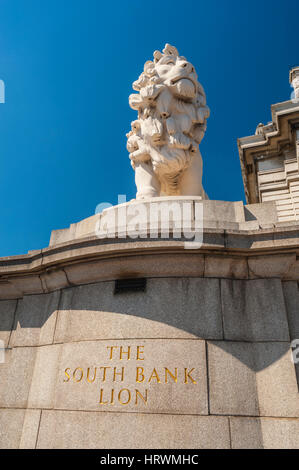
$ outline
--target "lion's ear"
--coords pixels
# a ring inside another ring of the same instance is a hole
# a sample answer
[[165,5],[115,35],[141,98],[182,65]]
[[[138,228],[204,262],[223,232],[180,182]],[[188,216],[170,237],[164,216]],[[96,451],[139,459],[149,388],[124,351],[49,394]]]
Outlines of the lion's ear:
[[163,53],[166,55],[172,55],[177,57],[179,55],[178,51],[175,47],[168,44],[166,44],[164,50],[163,48]]
[[155,67],[153,62],[151,61],[147,61],[144,66],[144,73],[149,77],[153,76],[155,72]]
[[160,51],[156,50],[153,54],[154,58],[154,62],[157,63],[161,58],[163,54]]

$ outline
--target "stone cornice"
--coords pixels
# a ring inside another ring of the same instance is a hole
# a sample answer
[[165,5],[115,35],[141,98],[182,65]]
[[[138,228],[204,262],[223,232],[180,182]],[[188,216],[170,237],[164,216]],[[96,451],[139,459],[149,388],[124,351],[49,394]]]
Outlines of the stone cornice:
[[[281,277],[282,279],[299,280],[299,224],[259,230],[241,230],[205,229],[203,243],[200,249],[185,249],[184,240],[146,239],[100,239],[93,237],[71,241],[41,250],[34,251],[24,255],[0,258],[0,299],[20,298],[24,295],[44,293],[76,285],[116,279],[123,277],[171,277],[175,276],[202,277],[208,272],[210,277],[246,278],[267,277]],[[249,269],[250,264],[255,266],[255,270]],[[211,262],[216,259],[211,271]]]
[[285,101],[287,102],[278,103],[271,106],[272,118],[272,122],[262,127],[259,134],[238,139],[238,147],[242,173],[247,203],[254,203],[259,202],[257,194],[255,194],[252,188],[256,185],[253,181],[249,182],[249,179],[255,178],[255,170],[253,167],[251,174],[248,169],[250,165],[254,166],[254,155],[262,152],[279,151],[279,145],[283,142],[291,142],[291,131],[289,123],[292,121],[293,123],[299,121],[299,101]]

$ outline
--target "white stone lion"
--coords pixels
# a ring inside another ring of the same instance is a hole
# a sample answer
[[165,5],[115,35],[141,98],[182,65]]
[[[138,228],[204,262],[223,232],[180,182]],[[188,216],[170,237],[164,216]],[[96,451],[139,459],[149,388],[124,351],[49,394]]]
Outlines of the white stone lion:
[[129,100],[131,108],[138,111],[138,120],[132,122],[132,129],[127,135],[127,148],[130,153],[131,163],[135,171],[135,178],[137,189],[136,199],[150,198],[158,196],[189,195],[206,197],[202,184],[202,159],[198,146],[204,136],[206,129],[206,123],[210,113],[206,103],[205,91],[198,81],[194,66],[183,57],[179,55],[176,48],[167,44],[162,52],[154,51],[154,60],[145,63],[144,70],[137,81],[133,82],[133,89],[139,93],[130,95]]

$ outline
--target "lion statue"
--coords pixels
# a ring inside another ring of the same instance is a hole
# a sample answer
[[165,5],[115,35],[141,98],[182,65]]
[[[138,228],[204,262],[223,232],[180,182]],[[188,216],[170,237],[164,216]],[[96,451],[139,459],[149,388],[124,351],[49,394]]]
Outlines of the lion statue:
[[139,93],[130,95],[129,102],[131,108],[138,111],[138,119],[131,124],[131,130],[127,135],[127,147],[132,166],[135,171],[135,180],[137,188],[136,199],[141,199],[162,196],[189,195],[207,198],[202,185],[202,158],[198,147],[204,136],[209,115],[209,109],[206,105],[206,96],[203,88],[199,83],[193,65],[180,55],[175,47],[166,44],[163,53],[154,51],[154,61],[147,61],[144,66],[144,71],[133,85],[133,89]]

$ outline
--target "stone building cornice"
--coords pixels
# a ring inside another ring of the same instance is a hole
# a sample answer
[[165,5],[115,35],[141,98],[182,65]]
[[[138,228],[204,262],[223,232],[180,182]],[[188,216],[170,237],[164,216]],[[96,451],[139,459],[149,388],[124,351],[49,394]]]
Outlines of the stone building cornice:
[[257,173],[255,157],[262,153],[267,155],[273,153],[279,153],[283,147],[292,143],[293,137],[292,133],[294,128],[299,124],[299,101],[294,100],[271,105],[272,121],[264,126],[258,126],[256,135],[240,138],[238,140],[238,147],[241,167],[244,186],[246,199],[249,204],[260,202],[257,190],[257,183],[256,178]]
[[24,255],[0,258],[0,299],[17,299],[25,295],[47,293],[63,288],[103,281],[134,277],[179,277],[184,273],[184,277],[219,277],[241,279],[254,279],[262,277],[276,277],[286,280],[299,280],[299,224],[291,223],[287,225],[282,224],[268,229],[248,230],[236,230],[221,228],[204,228],[203,244],[200,249],[191,250],[185,249],[185,240],[145,239],[134,240],[130,239],[99,239],[95,237],[88,237],[78,240],[73,240],[40,250],[34,251]]

